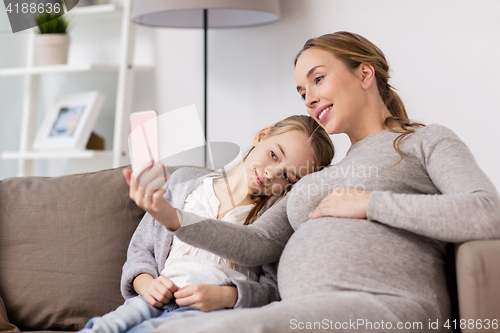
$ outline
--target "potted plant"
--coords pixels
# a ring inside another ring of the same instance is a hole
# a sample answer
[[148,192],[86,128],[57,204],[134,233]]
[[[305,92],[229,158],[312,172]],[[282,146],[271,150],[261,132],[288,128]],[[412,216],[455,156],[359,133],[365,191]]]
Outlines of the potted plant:
[[67,33],[68,29],[68,22],[64,16],[50,13],[43,13],[38,16],[35,19],[38,26],[38,33],[35,39],[36,64],[40,66],[47,65],[66,64],[67,62],[70,38]]

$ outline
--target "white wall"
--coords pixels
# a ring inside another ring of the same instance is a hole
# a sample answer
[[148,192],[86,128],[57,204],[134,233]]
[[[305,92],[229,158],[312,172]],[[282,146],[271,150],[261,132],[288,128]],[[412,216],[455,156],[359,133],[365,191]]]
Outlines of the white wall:
[[[294,57],[308,38],[340,30],[356,32],[368,38],[383,50],[392,68],[392,82],[404,100],[410,117],[425,123],[440,123],[454,130],[470,148],[480,166],[500,190],[500,136],[497,128],[500,121],[500,44],[500,19],[500,1],[494,0],[377,0],[281,0],[282,19],[275,23],[259,27],[209,31],[209,141],[231,141],[246,149],[257,130],[292,114],[305,113],[305,108],[295,89],[293,70]],[[165,109],[198,101],[189,85],[184,85],[176,91],[165,90],[164,95],[158,97],[158,108]],[[200,74],[199,60],[182,66],[182,71],[170,76],[168,72],[156,82],[159,88],[168,86],[177,80],[197,79]],[[338,151],[336,162],[345,155],[349,142],[345,135],[334,135],[333,139]],[[168,50],[178,52],[179,57],[202,55],[202,42],[200,33],[198,48],[190,44],[188,49]],[[163,31],[157,34],[157,44],[162,45],[171,39]],[[197,109],[202,108],[202,99]]]
[[[410,117],[426,123],[438,123],[448,126],[458,134],[470,148],[481,167],[500,190],[500,173],[497,166],[500,162],[500,150],[496,124],[500,123],[500,66],[496,65],[500,57],[500,19],[500,1],[491,0],[281,0],[282,19],[276,23],[252,28],[213,30],[209,31],[209,141],[232,141],[244,149],[249,147],[252,138],[258,130],[289,115],[305,113],[303,103],[296,92],[293,74],[293,58],[308,38],[340,30],[348,30],[364,35],[383,50],[392,68],[392,83],[398,90],[406,104]],[[202,88],[203,48],[202,32],[197,30],[159,29],[154,29],[157,70],[154,84],[150,87],[141,86],[140,96],[153,89],[157,98],[151,105],[162,113],[195,102],[200,112],[203,108]],[[12,135],[17,135],[15,122],[8,126],[4,125],[4,119],[11,119],[13,110],[20,109],[20,83],[0,78],[0,89],[10,89],[7,108],[4,101],[5,93],[0,90],[0,150],[5,150],[5,141]],[[10,43],[9,37],[0,34],[0,67],[10,64],[24,50],[14,50],[12,56],[3,55],[5,43]],[[349,144],[345,136],[332,136],[338,152],[335,162],[344,156]],[[16,170],[0,160],[0,179],[14,175]]]

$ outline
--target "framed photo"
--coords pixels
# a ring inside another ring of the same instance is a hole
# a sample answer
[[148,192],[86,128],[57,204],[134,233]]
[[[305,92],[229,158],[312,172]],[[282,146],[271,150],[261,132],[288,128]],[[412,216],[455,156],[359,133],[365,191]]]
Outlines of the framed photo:
[[36,136],[33,146],[33,150],[58,150],[62,149],[69,150],[84,150],[89,139],[99,113],[104,101],[104,95],[96,91],[86,92],[59,96],[54,103],[53,107],[48,111]]

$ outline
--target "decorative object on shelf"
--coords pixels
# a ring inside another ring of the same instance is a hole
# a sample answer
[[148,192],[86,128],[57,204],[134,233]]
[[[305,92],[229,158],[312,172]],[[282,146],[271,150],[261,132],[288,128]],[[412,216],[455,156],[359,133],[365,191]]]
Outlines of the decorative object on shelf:
[[94,132],[92,132],[86,146],[87,151],[88,150],[105,150],[105,139],[101,136]]
[[[132,10],[132,19],[135,23],[151,26],[185,28],[204,28],[204,126],[205,140],[208,141],[207,94],[207,32],[208,28],[224,28],[254,26],[272,22],[278,20],[280,16],[279,0],[192,0],[188,1],[172,0],[134,0]],[[205,165],[207,165],[207,152],[205,149]]]
[[36,57],[35,62],[36,66],[41,66],[63,64],[67,63],[70,39],[68,33],[68,22],[64,15],[60,15],[58,16],[51,13],[43,13],[36,17],[36,22],[38,26],[38,33],[35,38],[35,53]]
[[56,100],[52,108],[48,111],[38,132],[33,145],[33,150],[58,150],[62,149],[69,150],[81,150],[85,149],[98,116],[100,110],[104,101],[104,95],[96,91],[90,91],[81,93],[59,96]]

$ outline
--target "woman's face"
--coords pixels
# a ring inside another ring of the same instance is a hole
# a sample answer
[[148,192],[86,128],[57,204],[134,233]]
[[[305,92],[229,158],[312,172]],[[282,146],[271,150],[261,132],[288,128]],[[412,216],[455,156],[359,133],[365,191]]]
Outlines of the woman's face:
[[314,170],[312,149],[305,134],[297,130],[292,130],[281,134],[270,136],[266,136],[264,130],[257,134],[254,141],[254,148],[246,158],[245,163],[246,179],[250,193],[260,195],[270,195],[282,193],[286,187],[297,182],[301,178]]
[[362,107],[366,100],[361,84],[361,76],[358,69],[353,72],[346,67],[344,63],[329,52],[318,48],[310,48],[303,52],[297,61],[295,69],[295,77],[297,85],[297,90],[304,100],[308,114],[312,117],[330,134],[347,133],[350,137],[360,120]]

